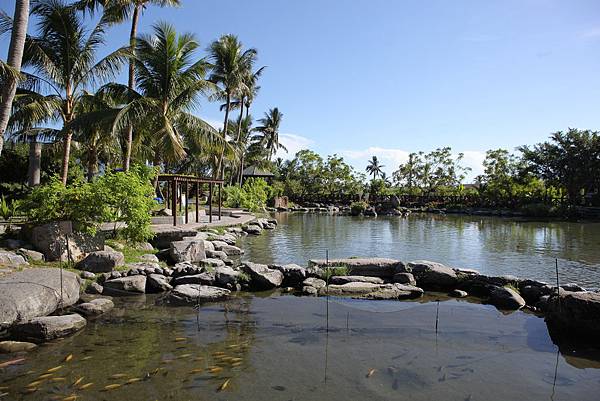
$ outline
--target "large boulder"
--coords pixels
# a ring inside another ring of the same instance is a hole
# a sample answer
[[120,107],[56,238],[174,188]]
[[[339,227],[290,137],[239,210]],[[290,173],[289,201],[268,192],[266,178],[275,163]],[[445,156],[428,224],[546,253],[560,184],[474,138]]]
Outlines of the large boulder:
[[115,251],[105,251],[103,250],[90,253],[86,257],[76,264],[76,269],[97,273],[111,272],[117,267],[124,265],[124,257],[123,253]]
[[566,333],[570,339],[576,337],[586,340],[591,340],[597,342],[600,337],[600,292],[570,292],[561,290],[559,296],[555,293],[550,296],[546,304],[546,320],[550,328],[560,333]]
[[98,316],[107,312],[114,308],[114,304],[113,301],[107,298],[98,298],[87,302],[77,305],[73,308],[77,313],[81,314],[86,317],[93,317]]
[[230,267],[217,267],[215,270],[215,281],[216,285],[224,287],[229,286],[233,286],[238,283],[240,276],[240,272]]
[[215,274],[207,272],[202,273],[193,275],[182,276],[176,277],[178,278],[173,279],[172,284],[174,286],[178,286],[186,284],[193,284],[210,285],[214,284],[215,278]]
[[378,300],[405,299],[411,299],[420,298],[424,293],[423,289],[412,285],[409,285],[396,283],[394,284],[389,284],[383,285],[377,290],[367,294],[362,297],[362,298]]
[[341,285],[353,282],[357,282],[377,284],[384,284],[384,280],[380,277],[360,276],[332,276],[329,281],[330,284]]
[[199,234],[196,230],[170,226],[171,225],[164,225],[160,224],[162,225],[155,226],[153,230],[155,235],[150,241],[154,248],[158,249],[162,249],[169,248],[170,244],[175,241],[180,241],[187,237],[196,237],[197,234]]
[[245,253],[244,252],[240,247],[239,249],[239,247],[227,244],[228,245],[222,246],[218,249],[216,250],[224,252],[227,256],[239,256]]
[[422,260],[410,262],[407,265],[407,270],[411,272],[415,278],[418,286],[426,289],[443,290],[453,289],[457,285],[458,281],[456,273],[453,269],[442,264],[434,262]]
[[[70,256],[72,260],[78,260],[84,255],[91,252],[99,251],[104,249],[104,235],[100,232],[94,237],[87,234],[73,231],[72,223],[69,221],[59,221],[33,227],[27,230],[30,242],[36,249],[45,255],[46,260],[51,261],[61,260],[66,261]],[[68,239],[68,249],[67,246],[67,237]]]
[[243,226],[242,228],[247,234],[254,235],[260,235],[262,231],[262,229],[259,225],[255,224],[250,224],[252,225]]
[[194,284],[177,285],[169,294],[166,298],[167,303],[175,305],[193,305],[197,303],[220,301],[227,298],[231,292],[226,289],[210,286]]
[[300,266],[296,264],[287,264],[285,265],[270,265],[269,267],[272,269],[279,270],[283,274],[284,278],[282,285],[287,286],[296,286],[303,282],[306,278],[306,268]]
[[189,262],[193,263],[198,262],[206,258],[206,255],[204,247],[204,240],[189,240],[185,239],[187,240],[175,241],[170,244],[170,257],[174,263],[185,262]]
[[302,282],[303,287],[311,287],[317,289],[315,290],[319,290],[322,288],[326,286],[326,282],[322,279],[313,277],[310,277],[306,279]]
[[77,314],[70,314],[72,315],[36,317],[26,322],[17,324],[11,328],[11,336],[22,341],[28,341],[36,343],[44,342],[70,335],[82,329],[87,323],[85,318]]
[[17,250],[17,254],[22,256],[27,260],[39,262],[44,261],[44,255],[40,252],[25,248],[21,248]]
[[399,284],[379,284],[364,282],[350,282],[340,285],[333,284],[322,288],[318,291],[320,295],[327,295],[350,296],[360,298],[383,300],[392,299],[404,299],[417,298],[423,295],[423,289],[414,286]]
[[386,278],[392,278],[394,274],[400,271],[404,271],[404,264],[399,260],[384,258],[348,258],[344,259],[334,259],[329,261],[321,259],[309,261],[309,266],[314,267],[324,268],[328,266],[343,266],[348,268],[348,274],[358,276],[366,276]]
[[525,300],[521,297],[519,293],[512,289],[507,287],[491,286],[490,291],[488,302],[493,305],[500,309],[509,310],[517,310],[521,308],[526,305]]
[[12,252],[4,251],[0,251],[0,266],[17,267],[30,265],[27,261],[22,255],[18,255]]
[[416,281],[414,277],[411,273],[402,273],[402,272],[394,275],[393,280],[394,283],[405,284],[411,285],[414,286],[416,285]]
[[59,308],[71,306],[79,300],[81,279],[74,273],[62,270],[62,279],[60,269],[52,268],[32,268],[0,277],[0,327],[6,327],[18,322],[27,320],[37,317],[49,315]]
[[281,286],[284,275],[278,270],[271,269],[266,265],[248,262],[244,262],[242,265],[242,269],[249,275],[251,280],[250,284],[252,288],[259,290],[267,290]]
[[117,278],[108,280],[103,283],[103,287],[104,289],[103,294],[112,295],[130,295],[145,294],[146,282],[147,279],[145,275],[136,275],[134,276],[130,276]]
[[157,293],[169,291],[173,288],[168,278],[163,275],[157,274],[149,274],[146,278],[146,293]]

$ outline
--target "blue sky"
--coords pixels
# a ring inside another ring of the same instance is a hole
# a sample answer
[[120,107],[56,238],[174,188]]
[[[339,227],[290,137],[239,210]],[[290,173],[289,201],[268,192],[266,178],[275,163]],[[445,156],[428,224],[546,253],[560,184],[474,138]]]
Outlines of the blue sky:
[[[600,92],[600,3],[596,0],[386,0],[308,0],[298,1],[254,0],[208,1],[183,0],[180,9],[148,8],[142,17],[141,32],[146,32],[155,21],[164,20],[175,24],[179,31],[195,33],[203,48],[224,33],[237,34],[246,46],[258,48],[259,64],[268,66],[261,80],[261,91],[251,113],[258,118],[269,108],[277,105],[284,114],[282,130],[283,141],[294,151],[306,146],[324,155],[338,153],[361,170],[371,155],[378,155],[391,173],[410,151],[429,150],[446,145],[466,154],[466,161],[478,171],[485,150],[500,147],[512,149],[518,145],[542,141],[552,132],[570,127],[600,129],[598,96]],[[123,25],[110,30],[109,47],[114,48],[126,42],[129,26]],[[206,103],[197,113],[216,124],[223,120],[216,104]],[[3,36],[0,51],[4,59],[9,37]],[[2,8],[12,15],[12,1],[4,0]]]

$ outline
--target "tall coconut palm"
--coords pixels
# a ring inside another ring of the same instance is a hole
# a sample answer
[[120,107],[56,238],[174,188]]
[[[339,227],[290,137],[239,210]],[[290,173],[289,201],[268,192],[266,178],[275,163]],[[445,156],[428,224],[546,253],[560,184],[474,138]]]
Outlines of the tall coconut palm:
[[[220,87],[219,97],[225,100],[225,109],[224,124],[222,134],[224,140],[228,132],[229,118],[232,100],[244,87],[244,78],[246,78],[256,58],[257,53],[255,49],[251,49],[243,50],[243,45],[235,35],[223,35],[221,38],[215,41],[210,45],[209,50],[210,58],[213,65],[211,74],[209,80]],[[224,177],[224,172],[222,160],[225,148],[223,148],[218,159],[217,169],[214,173],[215,177],[219,176]],[[225,139],[222,144],[225,145]]]
[[[23,54],[28,26],[29,10],[29,0],[15,0],[15,8],[10,41],[6,65],[19,72],[21,68]],[[4,139],[4,134],[6,130],[10,116],[11,109],[17,86],[17,77],[12,74],[1,74],[3,75],[0,99],[0,154],[1,156]],[[8,18],[2,18],[6,21]],[[3,70],[8,70],[4,67]]]
[[135,126],[140,135],[138,141],[144,143],[152,152],[152,157],[156,166],[164,162],[176,163],[186,157],[186,141],[204,142],[209,141],[220,141],[220,137],[213,127],[192,113],[199,105],[201,95],[207,96],[215,90],[215,86],[204,78],[211,64],[204,60],[195,58],[195,52],[199,46],[193,35],[189,34],[178,35],[173,26],[165,23],[159,23],[153,26],[154,35],[143,35],[137,38],[134,60],[137,89],[132,91],[125,85],[110,83],[104,86],[101,90],[126,104],[118,114],[113,124],[113,132],[119,132],[129,126]]
[[272,157],[280,148],[287,152],[287,148],[279,142],[279,129],[283,115],[276,106],[275,108],[269,110],[269,112],[265,113],[264,117],[258,120],[261,125],[255,129],[259,133],[257,138],[258,142],[266,149],[268,161],[271,161]]
[[378,156],[372,156],[372,158],[368,163],[366,170],[370,175],[373,175],[373,179],[375,179],[384,172],[382,170],[385,166],[381,164],[380,163],[377,157]]
[[61,136],[63,143],[62,178],[63,185],[67,182],[73,132],[69,126],[80,110],[80,101],[86,87],[113,78],[126,60],[129,53],[127,48],[121,48],[96,62],[97,51],[105,45],[104,36],[108,21],[101,19],[89,33],[83,22],[83,18],[76,9],[61,0],[33,0],[32,14],[36,16],[38,36],[27,37],[23,58],[23,66],[30,67],[33,72],[25,74],[32,85],[45,91],[31,92],[29,106],[31,112],[47,119],[59,119],[62,123]]
[[[79,9],[88,10],[93,13],[100,7],[103,7],[106,15],[112,23],[121,23],[131,16],[131,27],[129,39],[130,48],[135,52],[137,34],[140,15],[150,5],[154,5],[159,7],[176,6],[180,4],[180,0],[81,0],[76,3]],[[126,144],[123,159],[123,168],[128,172],[130,164],[133,142],[133,126],[127,127]],[[128,86],[131,90],[135,89],[135,72],[134,61],[129,62],[128,79]]]

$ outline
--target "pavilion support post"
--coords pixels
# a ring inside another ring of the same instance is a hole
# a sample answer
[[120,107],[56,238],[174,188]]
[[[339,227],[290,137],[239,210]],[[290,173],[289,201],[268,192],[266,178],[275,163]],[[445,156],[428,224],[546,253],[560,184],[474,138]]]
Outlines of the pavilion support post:
[[188,181],[185,181],[185,187],[184,185],[185,191],[185,224],[188,224],[188,207],[189,203],[188,198]]
[[221,198],[222,190],[222,183],[221,183],[219,184],[218,185],[219,189],[218,194],[218,213],[219,221],[221,221],[222,214],[221,212],[222,196]]
[[164,205],[167,209],[170,204],[170,187],[168,181],[165,186],[165,194]]
[[173,226],[177,226],[177,181],[173,179],[172,184],[172,208],[173,222]]
[[199,187],[200,183],[197,182],[195,188],[195,215],[196,223],[200,222],[199,221]]
[[212,223],[212,201],[213,189],[213,185],[211,182],[209,185],[209,223]]

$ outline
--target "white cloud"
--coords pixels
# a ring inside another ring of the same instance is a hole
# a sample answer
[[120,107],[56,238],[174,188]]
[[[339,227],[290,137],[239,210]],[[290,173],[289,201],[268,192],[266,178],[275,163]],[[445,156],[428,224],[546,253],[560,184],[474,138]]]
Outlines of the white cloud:
[[[409,151],[392,148],[371,147],[361,150],[344,150],[339,153],[346,158],[349,163],[359,172],[364,172],[369,159],[373,156],[377,156],[381,163],[385,166],[383,170],[390,176],[397,169],[400,164],[405,163],[408,159]],[[485,151],[463,151],[464,156],[462,162],[462,166],[469,167],[473,170],[468,173],[465,182],[472,182],[476,176],[483,173],[483,168],[482,164],[485,157]],[[455,156],[459,152],[455,152]]]
[[284,159],[292,159],[297,152],[301,150],[310,148],[314,143],[314,141],[308,138],[299,135],[287,133],[281,133],[279,136],[279,142],[286,147],[288,151],[286,153],[283,149],[279,149],[275,156],[276,157],[280,157]]

